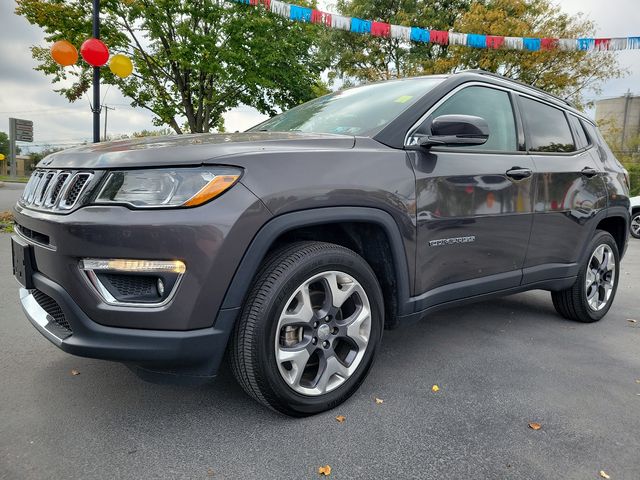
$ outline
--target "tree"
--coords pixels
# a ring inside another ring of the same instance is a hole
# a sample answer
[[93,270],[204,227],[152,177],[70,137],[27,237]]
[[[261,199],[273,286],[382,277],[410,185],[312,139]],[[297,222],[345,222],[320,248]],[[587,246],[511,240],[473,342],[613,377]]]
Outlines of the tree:
[[[102,0],[101,5],[101,37],[113,53],[124,53],[133,58],[135,73],[123,80],[116,77],[106,68],[102,69],[102,83],[116,85],[132,102],[132,106],[144,107],[154,113],[156,126],[168,125],[178,133],[185,131],[200,132],[223,128],[223,113],[241,104],[256,107],[261,113],[274,114],[278,108],[288,108],[314,97],[325,89],[319,77],[325,66],[317,52],[320,33],[315,26],[292,22],[272,14],[261,8],[219,0]],[[63,38],[78,46],[91,35],[91,0],[17,0],[16,12],[45,30],[47,43]],[[91,68],[83,62],[71,69],[62,69],[50,59],[47,46],[32,47],[32,54],[38,62],[37,70],[52,76],[55,83],[71,78],[74,85],[57,90],[72,102],[80,99],[91,86]]]
[[[383,38],[343,31],[330,31],[325,40],[325,48],[333,53],[333,67],[330,75],[331,79],[339,78],[347,84],[383,80],[423,74],[438,73],[443,71],[442,60],[448,57],[449,46],[409,42],[393,38]],[[434,29],[448,30],[461,15],[468,10],[472,0],[338,0],[337,9],[341,14],[354,17],[384,21],[399,25],[429,26]]]
[[9,139],[8,135],[4,132],[0,132],[0,154],[2,154],[6,157],[8,157],[9,153]]
[[[339,75],[345,75],[361,81],[418,74],[447,73],[463,69],[479,68],[504,75],[538,87],[571,100],[579,106],[583,105],[584,93],[590,90],[598,94],[603,81],[619,77],[623,74],[613,53],[604,52],[564,51],[556,49],[536,52],[521,50],[495,49],[479,49],[452,44],[445,48],[431,44],[418,45],[387,38],[370,37],[357,39],[365,47],[353,53],[349,44],[338,45],[334,71]],[[549,0],[486,0],[471,2],[449,0],[408,2],[385,0],[354,0],[349,2],[343,0],[339,5],[346,14],[369,13],[371,18],[407,25],[416,25],[459,32],[535,38],[576,38],[594,36],[594,24],[580,16],[570,16]],[[348,63],[351,58],[355,59],[354,66],[349,68]]]

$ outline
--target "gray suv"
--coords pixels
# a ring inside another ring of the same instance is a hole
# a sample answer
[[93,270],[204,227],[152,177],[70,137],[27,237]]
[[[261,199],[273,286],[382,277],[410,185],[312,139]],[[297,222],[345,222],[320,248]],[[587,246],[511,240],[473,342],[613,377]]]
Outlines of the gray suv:
[[602,319],[613,303],[629,229],[628,174],[611,153],[594,124],[565,101],[528,86],[494,75],[476,71],[375,83],[324,96],[272,118],[243,133],[191,135],[121,141],[84,146],[47,156],[38,166],[15,209],[16,233],[12,239],[14,274],[22,285],[20,296],[24,312],[37,330],[62,350],[76,355],[124,362],[144,378],[200,382],[215,376],[226,353],[238,382],[256,400],[282,413],[302,417],[337,406],[355,392],[371,367],[385,327],[395,327],[445,307],[533,289],[547,289],[560,316],[587,323]]

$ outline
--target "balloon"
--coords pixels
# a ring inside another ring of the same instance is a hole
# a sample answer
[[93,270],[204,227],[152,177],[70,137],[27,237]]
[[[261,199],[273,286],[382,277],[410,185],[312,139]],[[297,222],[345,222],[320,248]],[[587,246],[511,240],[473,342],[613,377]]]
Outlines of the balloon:
[[84,41],[80,49],[80,53],[85,61],[89,64],[95,67],[99,67],[103,66],[107,63],[109,56],[109,52],[107,47],[100,39],[91,38]]
[[112,56],[109,63],[109,67],[112,73],[123,79],[127,77],[132,73],[133,69],[133,65],[129,57],[122,54],[117,54]]
[[51,56],[55,62],[62,66],[68,66],[72,65],[76,63],[78,59],[78,53],[76,48],[69,42],[65,40],[59,40],[54,43],[51,47],[50,52]]

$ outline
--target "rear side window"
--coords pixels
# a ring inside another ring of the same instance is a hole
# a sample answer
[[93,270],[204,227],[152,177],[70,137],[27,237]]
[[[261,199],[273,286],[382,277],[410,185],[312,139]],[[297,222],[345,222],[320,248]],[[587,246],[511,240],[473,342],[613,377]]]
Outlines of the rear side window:
[[527,126],[529,137],[529,150],[535,152],[571,152],[576,150],[572,134],[565,113],[561,110],[525,97],[521,97],[520,100],[522,108],[522,113]]
[[568,116],[576,138],[577,148],[586,148],[590,143],[588,139],[582,124],[578,118],[572,115]]
[[517,151],[517,139],[516,128],[513,110],[509,95],[506,91],[484,87],[474,86],[465,88],[454,94],[438,107],[433,112],[425,122],[430,125],[433,119],[441,115],[458,114],[482,117],[487,121],[489,128],[489,138],[485,144],[468,147],[461,147],[457,146],[454,148],[469,148],[475,150],[504,151],[509,152]]

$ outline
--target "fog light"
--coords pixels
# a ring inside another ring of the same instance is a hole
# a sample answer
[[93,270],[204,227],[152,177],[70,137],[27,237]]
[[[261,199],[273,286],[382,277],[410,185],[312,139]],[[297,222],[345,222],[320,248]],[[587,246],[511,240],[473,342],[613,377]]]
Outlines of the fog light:
[[89,283],[104,302],[111,305],[124,305],[146,307],[158,307],[167,304],[173,297],[186,270],[185,264],[179,260],[145,260],[123,259],[82,259],[79,263],[79,267],[84,273]]
[[157,260],[142,260],[120,259],[83,259],[80,263],[80,269],[87,270],[103,271],[108,270],[124,272],[152,273],[165,272],[170,272],[179,274],[183,274],[186,270],[186,266],[182,261],[176,260],[159,261]]

